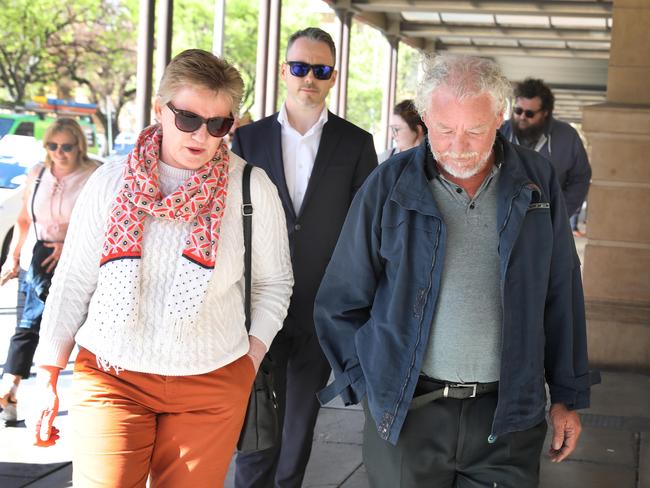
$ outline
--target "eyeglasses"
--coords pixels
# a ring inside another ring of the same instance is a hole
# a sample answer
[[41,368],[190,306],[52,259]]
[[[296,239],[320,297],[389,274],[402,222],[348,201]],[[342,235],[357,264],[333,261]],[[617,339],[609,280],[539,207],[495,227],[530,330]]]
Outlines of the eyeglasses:
[[532,118],[538,113],[543,110],[540,108],[541,109],[535,111],[531,110],[524,110],[523,108],[519,107],[514,107],[513,112],[517,115],[521,116],[520,115],[524,114],[526,118]]
[[212,136],[218,138],[223,137],[228,133],[234,122],[232,115],[229,117],[214,117],[206,119],[192,112],[178,109],[170,102],[166,103],[175,116],[175,124],[176,128],[183,132],[191,133],[197,131],[205,122],[208,133]]
[[320,80],[329,80],[331,77],[334,70],[333,66],[318,64],[313,65],[311,64],[298,61],[287,61],[292,75],[300,78],[305,77],[311,69],[315,77]]
[[66,153],[72,152],[76,145],[77,144],[67,143],[62,144],[52,143],[46,143],[46,145],[47,149],[53,152],[57,151],[58,147],[60,146],[62,151]]

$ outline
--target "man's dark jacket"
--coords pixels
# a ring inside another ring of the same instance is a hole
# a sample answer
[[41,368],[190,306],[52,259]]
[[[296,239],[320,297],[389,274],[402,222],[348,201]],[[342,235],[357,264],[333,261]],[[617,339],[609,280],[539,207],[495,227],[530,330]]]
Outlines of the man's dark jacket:
[[325,124],[309,182],[300,211],[296,214],[287,187],[284,172],[281,138],[281,126],[277,119],[277,113],[254,123],[239,128],[235,133],[231,150],[249,163],[264,169],[277,188],[285,210],[295,283],[283,334],[298,335],[302,333],[313,333],[313,309],[315,296],[339,235],[349,207],[356,192],[378,163],[372,137],[369,133],[328,111],[328,120]]
[[[339,393],[346,404],[357,403],[366,396],[380,436],[395,445],[413,397],[429,337],[443,270],[447,229],[430,190],[429,181],[438,174],[426,140],[415,149],[400,153],[380,166],[357,193],[317,296],[315,311],[316,328],[321,346],[334,371],[335,381],[318,395],[323,404]],[[550,388],[551,401],[572,409],[588,407],[590,391],[584,309],[579,259],[576,252],[561,191],[550,162],[536,153],[498,138],[494,148],[502,147],[497,206],[498,243],[484,243],[498,246],[503,313],[500,382],[492,435],[528,429],[544,420],[546,403],[545,378]]]
[[[592,172],[584,146],[577,131],[569,124],[549,116],[545,124],[543,135],[544,141],[539,149],[539,153],[550,160],[554,167],[556,175],[562,189],[568,213],[572,215],[580,209],[587,195]],[[499,130],[509,142],[518,143],[517,139],[513,131],[511,120],[506,120]]]

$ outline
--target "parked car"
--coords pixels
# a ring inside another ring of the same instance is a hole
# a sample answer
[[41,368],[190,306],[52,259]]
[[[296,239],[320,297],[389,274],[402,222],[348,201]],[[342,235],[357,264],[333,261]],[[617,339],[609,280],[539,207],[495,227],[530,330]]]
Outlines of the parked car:
[[[29,136],[41,141],[48,126],[56,120],[56,117],[48,116],[41,114],[19,113],[0,113],[0,138],[10,135],[23,136]],[[95,125],[89,116],[75,116],[85,134],[89,153],[99,153],[100,151]]]

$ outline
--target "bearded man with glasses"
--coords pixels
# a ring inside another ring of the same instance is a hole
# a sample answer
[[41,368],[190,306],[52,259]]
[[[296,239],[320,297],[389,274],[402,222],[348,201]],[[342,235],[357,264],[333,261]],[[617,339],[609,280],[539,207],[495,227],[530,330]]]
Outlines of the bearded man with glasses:
[[264,451],[238,454],[235,484],[237,488],[266,487],[300,487],[310,455],[314,428],[319,408],[315,393],[325,386],[330,373],[330,367],[319,345],[314,331],[313,312],[315,296],[337,240],[350,204],[357,190],[377,164],[372,135],[328,111],[324,102],[337,77],[335,45],[330,35],[319,28],[310,27],[295,33],[289,38],[281,75],[286,84],[287,96],[279,112],[254,123],[238,129],[234,134],[232,150],[249,162],[264,169],[277,187],[285,211],[295,282],[287,319],[268,352],[275,364],[274,373],[282,430],[281,445]]
[[540,79],[528,78],[521,83],[517,84],[514,91],[515,101],[511,118],[502,125],[500,131],[509,141],[537,151],[551,161],[555,169],[562,191],[569,216],[574,216],[577,225],[577,216],[587,195],[591,174],[591,167],[583,144],[576,130],[570,125],[553,117],[554,96],[550,88]]

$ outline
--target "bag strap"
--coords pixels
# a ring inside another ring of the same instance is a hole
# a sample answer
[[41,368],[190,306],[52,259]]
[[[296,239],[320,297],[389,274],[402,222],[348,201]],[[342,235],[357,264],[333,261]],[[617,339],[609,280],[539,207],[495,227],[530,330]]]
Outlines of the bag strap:
[[242,182],[243,186],[242,190],[242,210],[245,254],[244,258],[245,264],[245,295],[244,299],[246,320],[245,323],[247,331],[250,331],[251,319],[251,276],[252,254],[251,244],[252,236],[252,224],[253,206],[251,202],[250,189],[250,177],[252,169],[252,165],[246,164],[244,168]]
[[39,240],[36,227],[36,218],[34,210],[34,204],[36,193],[40,184],[43,175],[46,168],[44,164],[35,180],[33,194],[32,192],[31,207],[32,221],[37,242]]

